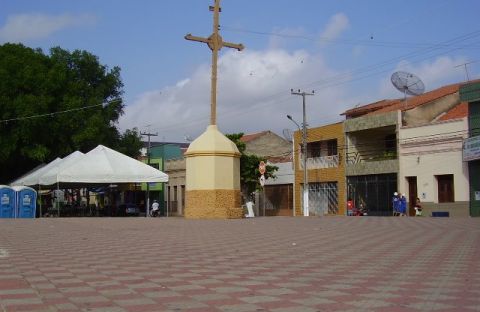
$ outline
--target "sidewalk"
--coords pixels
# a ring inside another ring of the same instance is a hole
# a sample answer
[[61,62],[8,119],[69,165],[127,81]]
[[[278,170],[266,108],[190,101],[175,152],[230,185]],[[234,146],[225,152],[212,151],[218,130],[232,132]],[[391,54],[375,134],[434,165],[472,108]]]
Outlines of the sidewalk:
[[0,220],[0,311],[103,311],[112,312],[135,311],[431,311],[480,311],[480,218],[296,217],[266,217],[238,220],[187,220],[179,218],[49,218],[30,220]]

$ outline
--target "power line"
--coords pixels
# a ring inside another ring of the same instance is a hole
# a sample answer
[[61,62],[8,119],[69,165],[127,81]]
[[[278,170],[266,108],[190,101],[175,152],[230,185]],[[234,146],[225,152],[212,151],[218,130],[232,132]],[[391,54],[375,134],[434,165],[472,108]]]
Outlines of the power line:
[[20,117],[13,118],[0,120],[1,123],[5,123],[6,124],[9,122],[26,120],[44,117],[53,117],[56,115],[72,112],[74,112],[88,109],[101,106],[104,107],[107,105],[117,102],[121,101],[121,99],[116,99],[105,103],[86,106],[66,110],[47,113],[35,115]]
[[[355,40],[341,39],[335,39],[324,37],[320,37],[300,35],[272,32],[258,31],[227,26],[222,26],[222,30],[240,33],[248,33],[257,35],[272,36],[294,39],[301,39],[314,42],[325,42],[335,44],[354,45],[375,46],[379,47],[400,48],[427,48],[436,46],[445,47],[450,47],[453,45],[445,44],[426,43],[404,42],[380,41]],[[480,45],[460,45],[455,47],[461,49],[471,48],[475,49],[480,48]]]
[[[391,69],[378,70],[399,60],[418,56],[422,54],[429,53],[442,48],[450,46],[456,42],[463,41],[477,37],[480,33],[480,31],[474,31],[437,44],[430,46],[419,51],[414,51],[402,56],[396,57],[379,63],[366,66],[342,73],[303,85],[303,87],[316,85],[323,89],[349,83],[377,75],[388,71]],[[72,112],[104,105],[103,103],[89,106],[61,111],[22,117],[0,120],[0,122],[7,123],[10,121],[17,121],[51,116],[52,117],[58,114]],[[261,107],[267,105],[269,101],[273,101],[280,96],[280,100],[276,103],[289,100],[284,92],[280,92],[259,99],[260,104],[255,105],[254,107]],[[231,110],[223,114],[228,116],[248,113],[251,111],[245,111],[242,107],[237,110]],[[198,124],[204,121],[206,117],[200,117],[189,122],[187,125]],[[171,126],[159,128],[159,130],[179,129],[179,124],[172,124]],[[414,64],[423,60],[440,55],[437,54],[412,62]],[[442,52],[447,53],[459,49],[458,47]],[[108,104],[120,100],[114,100],[107,103]],[[373,73],[367,74],[365,72],[373,71]]]
[[[398,56],[379,63],[369,65],[345,72],[319,80],[302,85],[303,88],[315,86],[320,89],[324,89],[357,81],[390,71],[390,68],[384,69],[383,68],[403,59],[415,58],[423,54],[428,54],[434,52],[443,48],[443,46],[450,46],[454,43],[471,39],[480,36],[480,29],[442,42],[428,48],[422,49],[418,51],[413,51],[404,55]],[[288,101],[287,93],[283,92],[269,95],[256,100],[260,103],[253,106],[255,109],[270,104],[269,101],[273,101],[277,98],[277,103]],[[453,48],[439,53],[428,55],[410,63],[415,64],[421,61],[435,57],[459,49],[457,48]],[[223,114],[223,116],[235,116],[250,113],[250,110],[247,111],[240,107],[236,110],[231,110]],[[168,129],[177,128],[179,125],[173,125],[166,128],[161,128],[161,130]],[[197,120],[193,122],[198,122],[201,120]]]

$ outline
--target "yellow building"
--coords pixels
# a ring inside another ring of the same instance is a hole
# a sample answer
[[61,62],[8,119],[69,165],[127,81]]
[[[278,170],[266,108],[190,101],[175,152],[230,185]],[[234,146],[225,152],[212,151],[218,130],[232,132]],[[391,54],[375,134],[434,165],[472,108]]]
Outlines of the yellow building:
[[[309,188],[308,196],[309,215],[346,215],[346,185],[344,159],[344,139],[343,122],[332,124],[314,128],[307,129],[307,176]],[[294,135],[294,168],[295,172],[294,191],[295,196],[294,199],[295,215],[298,216],[304,215],[302,210],[304,175],[303,166],[302,133],[297,130]]]

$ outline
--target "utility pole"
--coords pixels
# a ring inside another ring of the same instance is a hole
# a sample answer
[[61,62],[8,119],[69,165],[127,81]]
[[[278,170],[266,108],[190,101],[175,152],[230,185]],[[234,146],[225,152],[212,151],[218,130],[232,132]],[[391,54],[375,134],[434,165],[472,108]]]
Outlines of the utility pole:
[[302,130],[303,162],[304,179],[303,198],[303,216],[309,216],[309,189],[308,185],[307,166],[307,132],[306,109],[306,95],[314,95],[314,91],[308,93],[299,89],[295,91],[291,88],[291,95],[297,95],[302,96],[303,102],[303,119]]
[[[147,164],[150,165],[150,161],[151,155],[150,151],[151,145],[150,137],[154,136],[158,136],[158,132],[154,134],[149,131],[147,132],[141,132],[142,137],[143,136],[147,136],[148,137],[147,154]],[[149,217],[150,200],[149,187],[149,182],[147,182],[146,185],[146,193],[147,197],[146,202],[146,217]]]

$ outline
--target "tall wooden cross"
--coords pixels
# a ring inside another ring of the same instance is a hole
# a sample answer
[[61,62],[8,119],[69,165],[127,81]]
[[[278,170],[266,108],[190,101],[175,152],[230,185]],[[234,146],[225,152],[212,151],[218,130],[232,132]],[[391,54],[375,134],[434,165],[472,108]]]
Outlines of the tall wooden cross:
[[219,12],[221,12],[220,4],[220,0],[215,0],[215,5],[209,7],[210,11],[214,11],[213,26],[213,32],[208,38],[198,37],[187,34],[184,39],[206,43],[212,52],[212,60],[211,83],[211,106],[210,125],[216,125],[216,100],[217,78],[217,67],[218,51],[223,47],[227,47],[236,49],[239,51],[243,50],[244,46],[241,44],[236,44],[223,41],[221,36],[219,34]]

